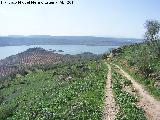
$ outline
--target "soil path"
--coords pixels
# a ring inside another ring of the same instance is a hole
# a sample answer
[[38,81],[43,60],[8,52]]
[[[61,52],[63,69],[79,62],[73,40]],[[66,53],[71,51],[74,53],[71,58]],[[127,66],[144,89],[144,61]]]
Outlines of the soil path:
[[135,81],[137,80],[135,80],[127,73],[123,70],[117,65],[113,65],[115,66],[119,69],[119,73],[125,77],[133,83],[133,85],[138,92],[138,93],[140,97],[139,105],[145,110],[147,118],[149,119],[147,120],[160,120],[160,101],[158,101],[151,96],[140,84]]
[[104,113],[103,120],[114,120],[115,119],[116,111],[115,101],[112,93],[112,83],[111,85],[112,77],[111,67],[112,66],[108,65],[108,73],[106,82],[105,93],[105,104]]

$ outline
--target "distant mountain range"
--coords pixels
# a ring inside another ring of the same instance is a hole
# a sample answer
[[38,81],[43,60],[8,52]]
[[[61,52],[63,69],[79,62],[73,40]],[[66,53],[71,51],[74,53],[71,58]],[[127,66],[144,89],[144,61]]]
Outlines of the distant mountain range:
[[10,35],[8,36],[1,36],[0,39],[0,46],[11,46],[28,45],[94,45],[92,46],[96,45],[115,46],[127,45],[129,44],[142,42],[142,39],[126,38],[109,38],[101,37],[83,36],[59,36],[41,35],[32,35],[28,36],[18,35]]

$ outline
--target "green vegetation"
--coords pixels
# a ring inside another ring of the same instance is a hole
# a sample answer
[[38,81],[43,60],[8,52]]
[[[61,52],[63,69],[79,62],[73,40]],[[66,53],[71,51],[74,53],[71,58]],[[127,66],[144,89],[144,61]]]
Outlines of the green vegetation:
[[137,44],[129,46],[122,47],[122,51],[117,55],[113,58],[113,62],[120,65],[123,69],[127,71],[132,77],[140,83],[144,85],[147,90],[155,97],[158,99],[160,99],[160,62],[160,58],[157,58],[155,54],[151,51],[154,50],[146,44],[144,43],[142,44]]
[[150,20],[152,21],[147,21],[145,27],[147,29],[146,32],[146,38],[144,42],[144,43],[129,45],[131,46],[124,46],[120,48],[118,52],[115,49],[115,54],[113,51],[114,56],[113,58],[113,62],[120,65],[121,66],[130,73],[130,75],[134,77],[138,82],[142,83],[151,94],[158,99],[160,99],[160,39],[158,35],[160,28],[160,24],[158,21],[154,21]]
[[[0,76],[4,79],[0,79],[0,120],[66,120],[99,120],[103,118],[104,98],[104,92],[107,69],[106,63],[99,58],[100,56],[89,54],[91,53],[86,53],[74,56],[68,55],[60,55],[38,48],[34,48],[14,56],[9,57],[4,60],[0,61],[1,65],[0,68],[1,72]],[[144,43],[129,45],[131,46],[124,46],[120,48],[112,50],[113,54],[101,56],[107,60],[120,65],[139,82],[143,84],[148,91],[156,98],[160,99],[160,40],[158,36],[160,28],[160,23],[157,21],[147,21],[145,27],[147,28],[146,37]],[[113,91],[116,103],[118,106],[118,112],[116,115],[116,120],[146,120],[144,110],[137,106],[138,98],[137,90],[133,88],[131,81],[126,79],[116,72],[114,71],[112,74],[113,79],[112,83],[113,87]]]
[[72,64],[67,65],[66,63],[62,63],[48,70],[37,69],[37,70],[26,75],[25,76],[17,75],[15,79],[11,81],[8,85],[1,88],[0,92],[3,97],[0,104],[0,120],[27,120],[29,119],[36,120],[40,119],[45,120],[57,120],[61,119],[66,120],[88,120],[86,119],[94,120],[98,120],[102,118],[103,112],[104,89],[107,71],[107,68],[103,61],[97,60],[83,61],[75,62]]
[[101,58],[101,55],[98,55],[87,52],[81,54],[73,55],[64,55],[55,53],[52,51],[48,51],[42,48],[36,47],[34,48],[30,48],[23,52],[16,55],[11,56],[6,58],[2,60],[0,60],[0,89],[1,87],[1,82],[5,81],[6,85],[8,80],[8,82],[16,77],[17,74],[21,74],[23,76],[31,72],[33,72],[40,68],[40,69],[47,70],[51,69],[57,66],[57,64],[59,64],[63,63],[64,66],[64,63],[69,65],[75,61],[89,60],[92,59],[92,60]]
[[130,86],[131,84],[132,83],[128,80],[119,75],[118,73],[114,72],[112,73],[113,79],[113,92],[115,96],[116,103],[117,103],[119,107],[119,111],[116,116],[116,120],[146,120],[146,118],[144,112],[141,108],[137,107],[136,103],[138,98],[134,95],[131,94],[131,93],[124,90],[123,89],[124,86]]
[[146,41],[152,42],[156,40],[157,40],[159,31],[160,29],[160,22],[156,20],[147,20],[145,24],[145,28],[147,29],[146,34],[145,32]]

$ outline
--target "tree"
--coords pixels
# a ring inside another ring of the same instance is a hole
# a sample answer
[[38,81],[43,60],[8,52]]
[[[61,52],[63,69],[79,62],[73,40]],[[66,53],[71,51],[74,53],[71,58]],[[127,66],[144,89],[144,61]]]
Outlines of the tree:
[[160,30],[160,22],[156,20],[147,20],[145,24],[145,27],[147,30],[145,34],[146,41],[151,42],[153,42],[158,39],[158,34]]
[[157,20],[147,20],[145,24],[145,27],[147,30],[145,34],[146,42],[148,42],[149,47],[151,47],[152,51],[152,53],[156,54],[155,57],[160,58],[160,39],[158,35],[160,30],[160,22]]

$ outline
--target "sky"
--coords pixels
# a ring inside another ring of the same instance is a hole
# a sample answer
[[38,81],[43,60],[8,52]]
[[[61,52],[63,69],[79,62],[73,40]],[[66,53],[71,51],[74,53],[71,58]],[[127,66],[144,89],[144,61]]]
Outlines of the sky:
[[[0,5],[0,36],[13,35],[43,35],[64,36],[93,36],[116,37],[140,38],[143,38],[145,30],[144,25],[145,21],[149,19],[153,19],[160,20],[160,0],[73,0],[74,4],[64,5],[59,4],[51,5],[12,5],[6,4]],[[40,0],[44,2],[48,1],[53,1],[58,2],[63,0]],[[5,0],[8,1],[17,1],[15,0]],[[30,0],[21,0],[25,2]]]

